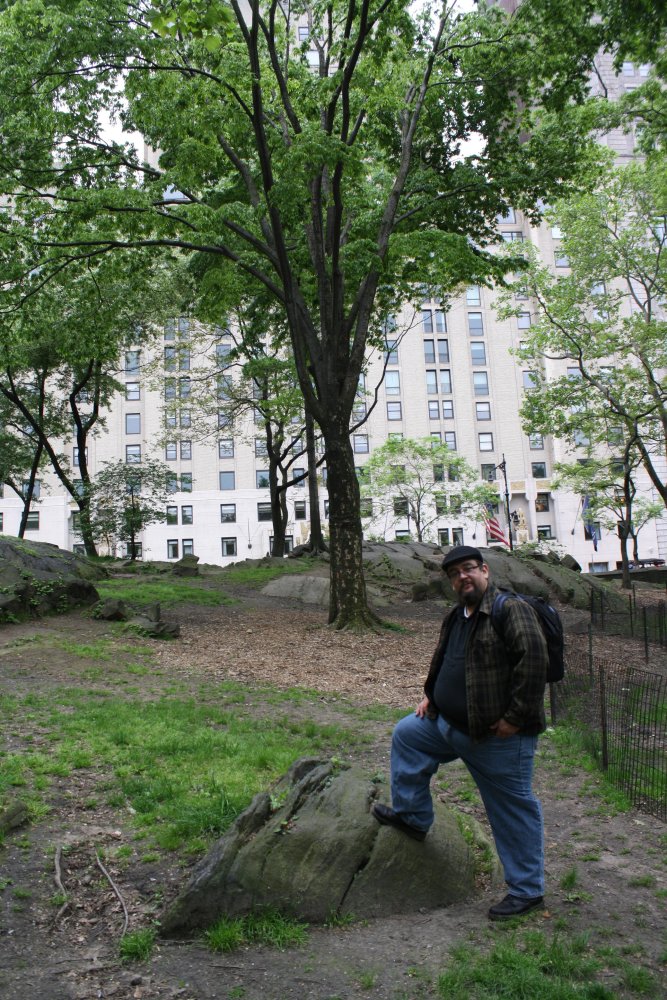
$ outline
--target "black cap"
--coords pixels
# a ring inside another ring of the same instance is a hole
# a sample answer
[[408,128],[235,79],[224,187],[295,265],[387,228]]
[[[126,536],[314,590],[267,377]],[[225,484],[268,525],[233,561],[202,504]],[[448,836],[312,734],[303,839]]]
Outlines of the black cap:
[[473,560],[481,563],[485,562],[481,553],[476,547],[461,545],[452,548],[445,556],[442,563],[442,568],[445,573],[447,569],[453,565],[466,560]]

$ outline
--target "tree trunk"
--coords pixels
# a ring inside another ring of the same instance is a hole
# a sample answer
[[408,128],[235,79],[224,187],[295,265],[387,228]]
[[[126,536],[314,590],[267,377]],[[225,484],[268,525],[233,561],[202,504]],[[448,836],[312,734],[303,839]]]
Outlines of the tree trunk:
[[310,536],[308,542],[308,549],[315,554],[328,550],[323,535],[319,504],[319,491],[317,479],[317,459],[315,441],[315,425],[312,416],[306,411],[305,418],[306,442],[308,470],[308,490],[310,514]]
[[378,625],[380,621],[368,606],[362,559],[362,528],[359,508],[360,494],[354,464],[354,456],[347,429],[329,428],[323,431],[325,436],[330,529],[330,590],[329,623],[338,628],[364,629]]
[[18,537],[23,539],[26,531],[28,517],[34,493],[35,483],[43,451],[43,444],[39,440],[32,461],[28,483],[28,488],[23,498],[24,502],[19,529]]
[[270,552],[271,556],[281,558],[285,555],[285,539],[287,518],[286,499],[286,492],[278,490],[278,471],[276,459],[269,457],[269,481],[273,537]]
[[630,575],[628,552],[628,540],[629,534],[627,522],[621,521],[619,524],[619,533],[620,541],[622,581],[621,586],[625,589],[631,589],[632,585]]

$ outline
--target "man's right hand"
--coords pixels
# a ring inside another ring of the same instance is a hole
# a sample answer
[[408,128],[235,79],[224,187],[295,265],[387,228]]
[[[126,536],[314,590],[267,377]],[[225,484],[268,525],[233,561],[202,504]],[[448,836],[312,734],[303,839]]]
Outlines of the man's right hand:
[[429,713],[430,709],[430,702],[428,697],[424,697],[420,703],[416,706],[415,713],[418,717],[423,718]]

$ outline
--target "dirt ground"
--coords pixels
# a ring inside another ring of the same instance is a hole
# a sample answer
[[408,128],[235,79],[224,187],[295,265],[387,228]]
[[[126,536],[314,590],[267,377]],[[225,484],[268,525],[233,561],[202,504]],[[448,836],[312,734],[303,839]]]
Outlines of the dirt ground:
[[[127,865],[98,863],[99,850],[132,843],[136,833],[127,810],[108,808],[94,791],[106,775],[84,768],[54,782],[46,793],[51,811],[40,821],[9,833],[0,852],[0,996],[20,1000],[147,1000],[176,997],[186,1000],[349,1000],[366,997],[382,1000],[418,1000],[436,996],[435,984],[452,946],[469,943],[485,948],[512,931],[487,921],[486,910],[500,893],[483,890],[463,906],[335,928],[311,928],[305,946],[283,952],[257,947],[222,955],[209,952],[199,940],[158,942],[149,961],[123,965],[117,957],[126,912],[129,930],[149,926],[187,878],[188,868],[168,853]],[[230,607],[178,609],[182,638],[171,643],[152,643],[163,677],[196,691],[200,681],[232,679],[248,685],[248,711],[263,711],[256,685],[303,686],[321,693],[317,714],[325,720],[341,698],[408,709],[418,700],[443,608],[436,603],[398,604],[382,613],[405,630],[364,637],[326,630],[324,611],[248,594]],[[548,736],[543,741],[535,779],[546,827],[547,910],[529,917],[532,927],[573,935],[587,933],[592,943],[605,943],[649,971],[667,996],[665,921],[667,826],[636,811],[612,815],[593,792],[597,777],[560,761]],[[84,677],[86,663],[49,644],[55,635],[81,640],[110,634],[109,626],[78,613],[0,630],[0,692],[18,695],[41,694]],[[389,726],[370,722],[364,724],[373,741],[353,756],[374,771],[388,772]],[[484,823],[484,814],[462,768],[452,764],[443,796]],[[5,752],[45,739],[25,716],[2,735]],[[59,878],[71,901],[65,910],[53,906]],[[617,986],[612,968],[603,979],[619,998],[638,996]],[[154,686],[154,679],[135,677],[133,683]],[[566,884],[576,868],[576,884]]]

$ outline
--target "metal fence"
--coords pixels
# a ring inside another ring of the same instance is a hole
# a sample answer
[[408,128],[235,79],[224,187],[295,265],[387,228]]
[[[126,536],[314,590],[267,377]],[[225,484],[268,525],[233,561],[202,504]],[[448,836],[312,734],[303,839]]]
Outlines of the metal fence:
[[592,625],[608,634],[615,634],[636,639],[644,644],[645,656],[648,661],[650,646],[655,645],[665,648],[667,644],[667,603],[663,601],[646,602],[640,597],[639,601],[635,587],[624,597],[615,594],[611,597],[601,592],[591,591],[590,612]]
[[557,723],[564,721],[576,727],[583,734],[586,746],[612,780],[625,792],[636,807],[663,820],[667,820],[667,675],[593,656],[583,650],[567,649],[566,654],[566,671],[564,680],[551,687],[552,721]]

